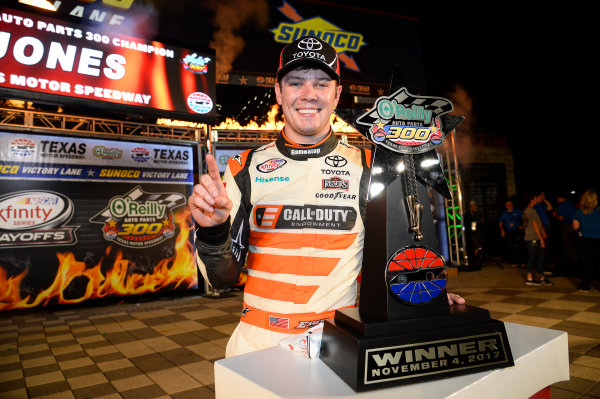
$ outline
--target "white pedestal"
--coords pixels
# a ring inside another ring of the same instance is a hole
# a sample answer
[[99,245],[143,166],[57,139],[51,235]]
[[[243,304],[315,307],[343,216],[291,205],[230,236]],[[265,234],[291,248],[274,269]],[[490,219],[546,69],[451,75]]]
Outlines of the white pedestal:
[[446,398],[527,399],[539,391],[554,383],[569,379],[568,341],[566,332],[510,323],[504,323],[515,363],[514,367],[482,372],[432,381],[358,393],[353,390],[319,359],[309,359],[280,347],[275,347],[226,359],[215,361],[215,386],[217,399],[243,398],[245,399],[296,398],[371,398],[375,399],[396,398]]

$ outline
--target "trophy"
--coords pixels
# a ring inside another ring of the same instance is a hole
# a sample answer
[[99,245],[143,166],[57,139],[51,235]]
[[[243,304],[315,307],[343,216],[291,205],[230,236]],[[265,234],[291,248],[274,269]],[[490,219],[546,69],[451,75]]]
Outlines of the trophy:
[[374,143],[366,216],[362,270],[358,308],[336,310],[334,318],[325,320],[320,356],[324,363],[357,392],[501,368],[514,365],[504,325],[501,321],[491,319],[488,310],[467,305],[448,305],[446,285],[448,275],[446,262],[440,253],[430,206],[428,185],[447,198],[451,195],[435,150],[436,146],[463,121],[465,117],[448,115],[454,107],[446,98],[414,95],[401,85],[397,67],[390,85],[390,94],[377,99],[371,110],[337,110],[336,114]]

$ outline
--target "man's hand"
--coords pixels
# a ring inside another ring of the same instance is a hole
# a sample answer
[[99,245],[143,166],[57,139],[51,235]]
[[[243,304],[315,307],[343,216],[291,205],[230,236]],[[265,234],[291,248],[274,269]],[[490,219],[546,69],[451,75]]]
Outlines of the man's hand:
[[217,163],[213,155],[207,154],[206,159],[208,174],[201,175],[199,184],[194,186],[192,195],[188,198],[188,205],[192,211],[192,215],[197,224],[203,227],[211,227],[226,221],[230,213],[232,207],[232,203],[228,196],[220,176]]
[[447,293],[448,301],[449,305],[453,305],[454,303],[463,304],[465,303],[465,299],[460,296],[456,294],[451,293]]

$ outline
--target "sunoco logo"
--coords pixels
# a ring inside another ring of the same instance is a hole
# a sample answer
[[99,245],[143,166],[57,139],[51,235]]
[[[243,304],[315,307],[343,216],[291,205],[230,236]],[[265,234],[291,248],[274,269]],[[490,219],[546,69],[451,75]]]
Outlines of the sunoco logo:
[[287,163],[287,161],[283,159],[270,159],[258,165],[257,166],[257,170],[263,173],[269,173],[274,171],[275,170],[280,168]]
[[[363,39],[363,34],[346,31],[326,20],[320,17],[313,17],[306,19],[302,18],[295,8],[285,1],[282,6],[277,9],[293,22],[281,22],[278,27],[271,30],[274,35],[274,40],[279,43],[286,44],[290,43],[304,36],[310,35],[315,36],[328,43],[335,48],[338,53],[339,59],[346,68],[360,73],[360,69],[353,58],[347,53],[355,53],[359,52],[362,46],[367,44]],[[318,50],[308,48],[305,50]]]
[[78,226],[67,227],[63,225],[72,218],[74,210],[73,203],[66,197],[58,193],[47,191],[22,191],[0,197],[0,247],[25,247],[43,245],[70,245],[77,241],[74,233]]

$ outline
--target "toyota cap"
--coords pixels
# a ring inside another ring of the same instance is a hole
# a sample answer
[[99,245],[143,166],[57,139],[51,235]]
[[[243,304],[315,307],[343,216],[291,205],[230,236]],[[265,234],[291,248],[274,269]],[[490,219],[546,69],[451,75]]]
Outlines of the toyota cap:
[[335,49],[328,43],[316,37],[303,37],[289,44],[281,50],[279,66],[277,73],[277,79],[279,80],[289,71],[299,66],[313,66],[322,70],[339,82],[340,80],[340,75],[338,55]]

